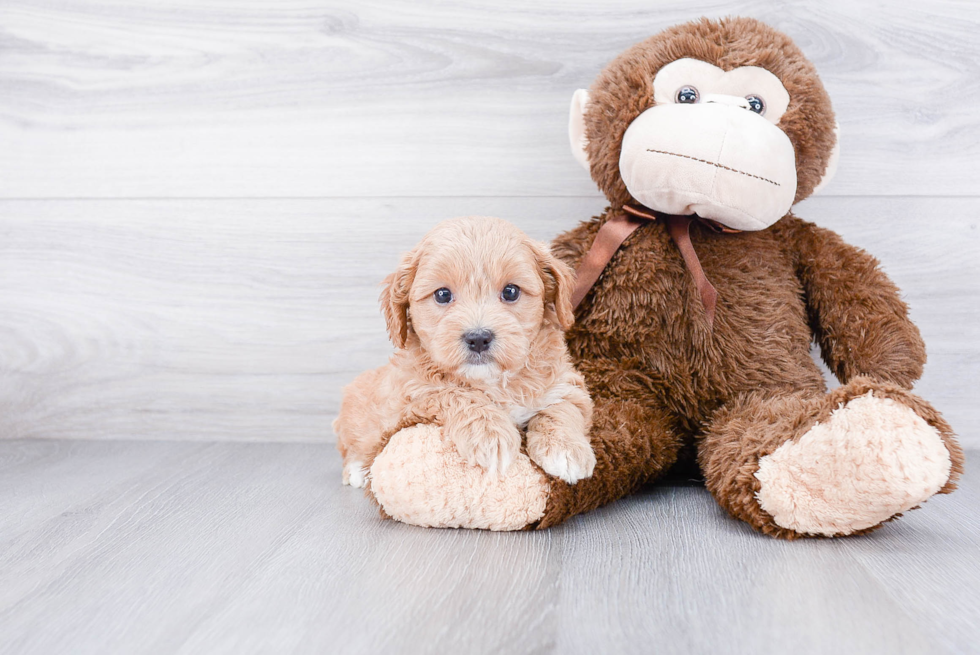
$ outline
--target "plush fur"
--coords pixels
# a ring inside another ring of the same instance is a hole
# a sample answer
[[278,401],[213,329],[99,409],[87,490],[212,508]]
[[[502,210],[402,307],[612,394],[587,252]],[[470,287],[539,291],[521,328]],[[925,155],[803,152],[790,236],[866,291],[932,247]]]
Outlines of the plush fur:
[[[775,524],[799,532],[830,536],[850,533],[875,526],[901,512],[911,509],[938,492],[948,482],[951,470],[950,456],[941,434],[904,403],[869,391],[866,395],[848,399],[800,437],[782,443],[774,452],[759,459],[755,476],[759,481],[759,488],[755,495],[761,509],[772,517]],[[826,397],[807,399],[809,405],[826,406]]]
[[615,210],[632,200],[620,176],[619,159],[623,136],[630,123],[654,104],[653,80],[660,68],[678,59],[691,58],[709,63],[727,71],[742,66],[758,66],[778,76],[790,95],[790,104],[777,125],[789,136],[796,152],[797,166],[797,202],[809,196],[826,171],[836,139],[834,115],[829,98],[812,65],[789,37],[756,20],[743,18],[714,21],[706,19],[673,27],[631,47],[606,67],[591,88],[591,101],[586,116],[586,136],[592,176]]
[[[388,365],[361,375],[346,390],[334,428],[344,460],[344,482],[363,487],[369,482],[371,467],[389,437],[402,426],[423,423],[437,424],[462,461],[493,476],[504,476],[521,450],[522,430],[526,428],[527,455],[549,473],[572,484],[592,473],[595,459],[586,435],[590,426],[592,406],[581,375],[572,368],[561,330],[572,320],[569,296],[573,273],[549,252],[546,245],[533,241],[514,226],[500,219],[469,217],[444,222],[431,231],[414,250],[405,255],[397,271],[387,278],[381,301],[391,337],[397,348]],[[477,353],[465,341],[468,332],[486,330],[494,336],[487,350]],[[506,302],[500,293],[506,285],[516,285],[521,291],[516,299]],[[433,297],[438,289],[449,289],[451,301],[441,304]]]
[[[950,428],[935,409],[910,391],[925,362],[925,347],[896,288],[870,255],[845,243],[839,236],[789,214],[765,230],[721,234],[695,221],[689,237],[718,296],[713,328],[708,322],[696,284],[662,221],[646,222],[625,241],[576,311],[576,321],[566,334],[571,359],[585,377],[595,404],[590,437],[596,460],[593,476],[572,485],[550,478],[545,513],[526,527],[544,528],[617,499],[658,478],[693,453],[710,492],[730,514],[766,534],[784,538],[861,534],[891,520],[936,493],[950,493],[962,471],[963,455]],[[571,267],[578,267],[605,221],[621,216],[623,205],[634,202],[620,176],[620,149],[627,126],[654,103],[652,82],[661,66],[681,58],[695,58],[728,70],[740,66],[759,66],[778,76],[791,98],[777,125],[793,141],[797,166],[797,202],[809,196],[831,166],[836,139],[831,104],[812,66],[788,37],[757,21],[740,19],[703,20],[671,28],[627,50],[604,70],[591,89],[585,116],[586,152],[592,176],[611,202],[606,212],[557,237],[552,251]],[[824,360],[844,385],[829,393],[809,351],[816,339]],[[509,500],[487,497],[482,501],[501,511],[513,505]]]
[[371,493],[383,509],[384,515],[406,523],[426,527],[483,529],[499,531],[519,530],[540,520],[544,513],[550,491],[549,480],[524,452],[517,455],[504,475],[490,475],[482,468],[465,462],[454,447],[443,438],[442,430],[438,425],[422,423],[406,427],[392,436],[371,467]]
[[[948,425],[927,403],[906,391],[922,373],[925,347],[896,288],[871,256],[843,242],[836,234],[789,215],[765,231],[723,235],[696,224],[690,234],[706,274],[718,290],[719,302],[713,330],[708,327],[695,285],[663,223],[647,223],[627,240],[579,308],[576,323],[567,336],[575,363],[585,375],[596,402],[592,439],[598,458],[595,477],[571,489],[555,484],[542,527],[606,503],[667,472],[686,445],[695,448],[708,487],[724,508],[762,532],[786,538],[812,534],[849,534],[873,528],[891,515],[869,525],[839,523],[836,530],[802,528],[800,523],[781,525],[759,505],[759,462],[787,442],[800,439],[848,399],[868,393],[903,404],[933,428],[950,458],[945,477],[936,487],[942,494],[951,491],[962,470],[962,453]],[[619,147],[628,124],[652,103],[651,81],[661,66],[680,57],[694,57],[728,70],[741,65],[761,66],[776,74],[790,93],[790,105],[778,124],[790,138],[797,152],[798,201],[808,196],[826,171],[835,141],[833,112],[812,66],[786,36],[752,19],[732,19],[682,24],[633,47],[609,65],[594,84],[585,120],[592,175],[612,203],[606,213],[555,239],[555,253],[575,267],[588,250],[600,225],[632,200],[619,177]],[[826,363],[845,385],[829,395],[808,350],[816,338]],[[874,492],[875,481],[828,479],[822,492],[835,493],[834,485],[860,486],[850,502],[859,504]],[[885,435],[856,456],[876,459],[894,435]],[[845,514],[857,508],[840,506],[826,511]],[[874,426],[884,434],[891,429],[885,424]]]
[[[897,394],[900,387],[909,388],[921,373],[925,357],[923,343],[893,285],[870,256],[844,243],[837,235],[789,215],[767,231],[722,235],[697,225],[692,228],[692,240],[720,298],[713,332],[706,324],[696,288],[663,224],[651,223],[640,228],[620,250],[580,308],[578,322],[567,335],[575,364],[585,375],[595,400],[593,445],[599,457],[594,478],[572,489],[556,484],[542,525],[550,525],[603,504],[663,474],[675,463],[684,443],[696,446],[708,488],[730,512],[768,533],[788,538],[798,534],[775,524],[756,501],[758,461],[787,441],[801,436],[846,398],[847,386],[827,396],[821,373],[808,354],[815,335],[830,368],[862,393]],[[906,392],[900,397],[941,434],[952,459],[951,474],[942,491],[949,492],[962,469],[962,454],[948,425],[923,401]],[[554,251],[572,264],[579,262],[606,214],[557,239]],[[760,419],[772,425],[763,431],[753,427]]]

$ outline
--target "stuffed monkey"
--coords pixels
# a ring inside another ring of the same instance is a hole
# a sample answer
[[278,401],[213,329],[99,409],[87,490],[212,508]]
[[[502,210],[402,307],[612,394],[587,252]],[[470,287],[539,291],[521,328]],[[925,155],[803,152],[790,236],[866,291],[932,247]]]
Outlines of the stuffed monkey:
[[[955,486],[964,458],[949,425],[927,402],[910,392],[925,362],[925,347],[896,289],[873,257],[845,243],[838,235],[795,217],[789,209],[827,182],[836,167],[839,140],[830,101],[812,65],[787,36],[753,19],[736,18],[677,25],[630,48],[606,67],[588,92],[578,91],[573,98],[570,126],[573,151],[609,200],[607,211],[556,238],[552,251],[578,271],[576,323],[566,335],[573,360],[586,379],[595,404],[591,441],[598,461],[592,476],[571,486],[524,464],[498,481],[488,481],[466,468],[431,426],[412,426],[393,435],[376,463],[371,488],[383,509],[400,507],[396,518],[421,525],[511,529],[548,527],[622,497],[661,477],[686,456],[696,460],[710,492],[725,510],[763,533],[784,538],[865,533]],[[829,392],[809,350],[814,339],[842,386]],[[436,494],[440,513],[407,511],[404,500],[419,497]]]

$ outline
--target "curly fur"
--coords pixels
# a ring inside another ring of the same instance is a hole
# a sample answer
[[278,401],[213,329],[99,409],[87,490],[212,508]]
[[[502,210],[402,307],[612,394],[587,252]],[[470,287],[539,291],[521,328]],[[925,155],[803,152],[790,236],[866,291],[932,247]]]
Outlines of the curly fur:
[[[334,427],[345,464],[345,482],[366,483],[364,475],[392,433],[417,423],[436,423],[466,462],[479,465],[491,473],[504,474],[521,449],[521,429],[527,428],[527,454],[547,471],[573,482],[591,473],[595,461],[587,437],[593,408],[581,376],[571,365],[561,330],[572,320],[570,300],[573,273],[543,245],[532,240],[515,227],[500,219],[469,217],[444,222],[431,231],[416,248],[404,256],[398,270],[387,278],[380,300],[396,351],[386,366],[364,373],[345,389],[340,413]],[[472,329],[488,329],[495,335],[488,351],[480,356],[469,350],[462,336]],[[504,302],[499,295],[506,284],[517,284],[522,291],[516,302]],[[439,305],[432,294],[445,286],[455,296],[450,304]]]

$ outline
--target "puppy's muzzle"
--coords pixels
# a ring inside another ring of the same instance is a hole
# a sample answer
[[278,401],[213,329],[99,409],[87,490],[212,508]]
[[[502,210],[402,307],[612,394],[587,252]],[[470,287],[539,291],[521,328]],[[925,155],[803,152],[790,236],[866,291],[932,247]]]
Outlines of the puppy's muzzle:
[[478,355],[482,354],[489,349],[494,338],[493,332],[487,329],[469,330],[463,336],[463,340],[466,344],[469,351]]

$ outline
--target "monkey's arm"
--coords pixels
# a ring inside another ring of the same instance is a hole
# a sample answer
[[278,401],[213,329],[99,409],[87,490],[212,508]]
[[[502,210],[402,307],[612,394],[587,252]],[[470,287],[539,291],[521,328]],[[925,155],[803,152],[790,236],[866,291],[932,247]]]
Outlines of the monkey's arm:
[[909,319],[907,305],[901,300],[898,288],[879,267],[879,262],[869,254],[844,242],[836,233],[792,217],[781,220],[790,238],[788,245],[797,256],[797,273],[804,287],[810,323],[821,349],[823,359],[839,380],[845,383],[856,376],[863,375],[909,388],[921,375],[926,358],[925,346],[917,328]]

